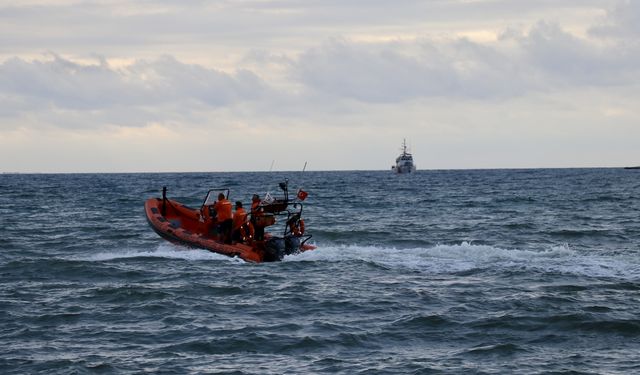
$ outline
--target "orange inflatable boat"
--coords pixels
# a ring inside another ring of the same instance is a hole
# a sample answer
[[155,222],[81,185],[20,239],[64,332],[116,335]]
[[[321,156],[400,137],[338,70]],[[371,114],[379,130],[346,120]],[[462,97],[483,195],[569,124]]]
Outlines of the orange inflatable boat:
[[[162,237],[174,243],[188,247],[204,249],[217,253],[233,257],[238,257],[246,261],[255,262],[280,261],[284,256],[314,249],[316,247],[307,243],[312,236],[305,233],[304,222],[302,218],[303,201],[308,194],[301,189],[293,200],[288,197],[288,180],[279,184],[284,193],[284,199],[274,199],[269,196],[261,201],[258,196],[254,195],[251,211],[247,212],[236,203],[236,217],[228,219],[229,209],[229,189],[209,189],[200,208],[191,208],[166,196],[166,187],[163,187],[162,198],[150,198],[145,203],[145,212],[147,220],[152,229]],[[281,227],[280,232],[264,230]]]

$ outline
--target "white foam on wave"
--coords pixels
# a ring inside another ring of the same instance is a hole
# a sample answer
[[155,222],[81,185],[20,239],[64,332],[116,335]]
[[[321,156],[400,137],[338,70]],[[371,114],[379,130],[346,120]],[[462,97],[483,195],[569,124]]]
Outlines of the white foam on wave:
[[339,261],[360,260],[391,268],[400,268],[431,273],[454,273],[482,269],[511,270],[525,270],[562,273],[591,277],[610,277],[636,280],[640,278],[640,261],[636,257],[619,255],[595,255],[583,254],[572,249],[568,246],[557,246],[538,251],[530,250],[506,249],[485,245],[476,245],[464,242],[457,245],[438,245],[427,248],[414,248],[402,249],[372,246],[344,245],[336,246],[319,244],[316,250],[286,257],[284,261]]
[[[317,244],[316,250],[285,257],[284,262],[301,262],[308,261],[329,262],[364,261],[387,268],[438,274],[456,273],[481,269],[551,272],[590,277],[607,277],[628,280],[640,280],[640,259],[630,255],[593,255],[580,253],[567,246],[558,246],[538,251],[530,250],[506,249],[485,245],[478,245],[465,242],[457,245],[438,245],[427,248],[412,248],[402,249],[391,247],[348,245],[327,245]],[[178,259],[190,261],[204,261],[211,260],[244,263],[241,259],[229,257],[204,250],[189,249],[162,242],[156,249],[143,251],[134,249],[125,249],[99,252],[76,258],[72,260],[101,262],[113,260],[150,257],[155,258]]]
[[206,250],[192,249],[187,249],[183,247],[175,246],[169,243],[162,243],[154,250],[143,251],[132,249],[126,249],[101,252],[89,255],[85,257],[74,259],[85,261],[107,261],[121,259],[140,258],[144,258],[148,257],[157,258],[178,259],[192,261],[215,260],[227,260],[237,262],[242,262],[242,260],[235,258],[231,258],[223,255],[210,252]]

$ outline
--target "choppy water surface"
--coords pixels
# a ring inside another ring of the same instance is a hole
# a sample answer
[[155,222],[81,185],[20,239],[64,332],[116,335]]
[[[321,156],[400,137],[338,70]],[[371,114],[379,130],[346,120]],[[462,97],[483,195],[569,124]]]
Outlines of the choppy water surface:
[[[328,373],[414,374],[429,373],[640,373],[640,172],[619,169],[581,169],[573,170],[423,171],[400,177],[387,171],[359,172],[25,175],[0,175],[0,373],[232,373],[243,374]],[[160,195],[161,186],[168,186],[170,196],[197,207],[209,187],[230,187],[232,199],[248,202],[252,193],[277,192],[277,183],[286,177],[309,192],[305,207],[306,225],[319,249],[274,263],[252,264],[200,250],[186,250],[163,241],[148,227],[143,214],[143,200]]]

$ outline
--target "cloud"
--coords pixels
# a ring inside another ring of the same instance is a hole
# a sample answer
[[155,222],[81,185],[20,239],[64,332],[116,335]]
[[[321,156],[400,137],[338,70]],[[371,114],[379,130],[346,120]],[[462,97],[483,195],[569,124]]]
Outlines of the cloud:
[[626,39],[630,39],[636,43],[640,32],[640,2],[633,0],[623,0],[618,2],[616,6],[606,10],[606,17],[602,20],[600,24],[594,26],[589,29],[589,33],[594,36],[601,37],[609,37]]
[[117,68],[110,65],[103,58],[96,63],[78,63],[54,54],[51,59],[40,61],[29,61],[15,57],[0,64],[0,100],[12,107],[18,107],[24,110],[46,110],[53,109],[73,111],[100,112],[117,111],[126,108],[134,118],[136,112],[153,111],[167,107],[188,109],[199,108],[217,108],[258,99],[269,90],[257,75],[247,70],[240,70],[231,74],[197,65],[183,63],[170,56],[164,56],[152,61],[138,60],[131,64]]
[[[508,28],[496,42],[480,43],[464,38],[437,39],[424,37],[416,40],[384,42],[359,42],[344,38],[332,38],[299,54],[273,54],[265,50],[248,50],[242,63],[253,60],[257,65],[264,63],[264,58],[259,61],[256,56],[279,56],[278,61],[263,66],[260,75],[253,70],[238,68],[233,74],[194,63],[186,63],[168,55],[153,59],[139,59],[129,64],[114,66],[102,57],[95,63],[81,63],[53,54],[46,60],[29,61],[18,57],[10,58],[0,65],[0,99],[9,102],[31,103],[36,109],[52,105],[58,108],[74,110],[103,110],[111,108],[174,105],[211,107],[231,107],[246,101],[304,100],[320,95],[371,103],[395,103],[424,98],[445,97],[461,99],[505,99],[533,92],[579,86],[622,85],[637,74],[639,67],[640,45],[620,42],[608,43],[575,36],[554,23],[539,22],[526,32]],[[277,89],[266,83],[277,70],[284,70],[287,81]],[[292,87],[305,88],[297,93]]]
[[168,101],[178,101],[191,99],[196,100],[207,106],[224,106],[248,100],[256,100],[264,94],[267,88],[260,78],[250,71],[241,69],[232,74],[226,73],[194,64],[185,64],[170,56],[165,56],[154,61],[139,61],[127,67],[124,71],[126,81],[156,95],[150,95],[150,99],[155,103],[160,103]]
[[311,49],[302,54],[292,67],[294,76],[310,89],[332,95],[368,102],[400,102],[418,98],[441,97],[479,99],[510,98],[532,92],[563,89],[568,87],[624,85],[640,72],[640,45],[623,43],[603,43],[599,40],[584,39],[567,32],[555,23],[539,22],[526,32],[506,31],[496,43],[479,43],[463,38],[438,41],[423,39],[410,46],[401,42],[375,43],[359,43],[343,39],[330,41],[319,47]]
[[400,102],[417,98],[440,97],[451,97],[484,98],[516,94],[520,89],[513,84],[520,81],[510,59],[497,50],[463,39],[459,39],[444,43],[427,40],[417,41],[407,52],[406,44],[398,42],[386,43],[357,43],[344,40],[333,40],[318,48],[312,49],[303,54],[294,65],[293,70],[298,79],[312,89],[339,96],[352,98],[367,102]]
[[[268,116],[314,117],[324,112],[363,110],[347,102],[399,104],[410,101],[437,98],[484,100],[504,100],[539,92],[630,84],[640,68],[638,46],[621,43],[605,43],[575,36],[554,23],[540,22],[527,30],[508,29],[493,43],[478,43],[465,38],[422,39],[387,42],[358,42],[343,38],[334,38],[298,54],[271,54],[263,50],[249,50],[242,63],[261,67],[260,72],[239,67],[232,73],[193,63],[185,63],[168,54],[154,59],[139,59],[129,63],[115,65],[103,58],[80,62],[54,54],[43,60],[31,60],[15,57],[0,63],[0,102],[4,103],[0,116],[10,116],[31,111],[61,126],[78,127],[111,124],[142,126],[151,122],[173,121],[202,123],[211,112],[219,109],[233,111],[239,117],[262,119]],[[284,82],[273,84],[272,75],[284,76]],[[91,119],[82,125],[82,111]]]
[[265,86],[255,74],[245,70],[239,70],[234,75],[196,65],[183,63],[170,56],[164,56],[152,61],[139,60],[132,64],[119,68],[112,67],[102,58],[98,64],[84,64],[71,61],[54,54],[52,60],[42,61],[28,61],[18,58],[12,58],[0,65],[0,81],[5,91],[21,96],[48,99],[61,108],[80,109],[103,108],[118,105],[131,105],[162,104],[166,102],[196,100],[208,106],[222,106],[237,101],[257,99],[264,91]]
[[560,87],[565,85],[576,86],[584,86],[617,85],[624,84],[639,73],[640,65],[640,45],[630,46],[623,42],[606,44],[576,37],[561,29],[559,25],[541,22],[532,28],[528,35],[520,39],[521,47],[526,54],[528,61],[524,61],[538,71],[545,82],[540,82],[549,87]]

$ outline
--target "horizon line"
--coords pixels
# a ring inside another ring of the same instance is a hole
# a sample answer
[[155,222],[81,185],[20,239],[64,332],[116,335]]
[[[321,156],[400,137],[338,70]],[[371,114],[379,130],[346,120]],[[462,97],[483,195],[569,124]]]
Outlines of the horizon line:
[[[84,171],[80,172],[60,171],[56,172],[12,171],[6,171],[0,172],[1,175],[11,175],[22,174],[26,175],[33,174],[175,174],[179,173],[192,174],[219,173],[294,173],[317,172],[392,172],[391,169],[341,169],[311,170],[285,170],[263,171],[254,170],[228,171]],[[640,168],[640,166],[600,166],[596,167],[496,167],[474,168],[440,168],[418,169],[413,173],[433,171],[464,171],[497,170],[548,170],[571,169],[617,169]]]

